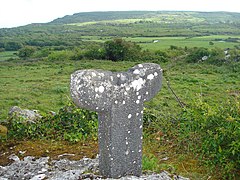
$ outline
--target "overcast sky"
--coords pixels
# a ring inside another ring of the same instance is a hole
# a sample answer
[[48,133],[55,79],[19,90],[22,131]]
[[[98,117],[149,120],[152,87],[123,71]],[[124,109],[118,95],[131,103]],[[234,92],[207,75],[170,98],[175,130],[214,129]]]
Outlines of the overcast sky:
[[81,12],[98,11],[108,11],[143,10],[173,10],[196,11],[221,11],[240,12],[240,0],[0,0],[0,28],[9,27],[14,27],[28,24],[33,23],[43,23],[51,21],[59,17],[63,17],[63,16]]

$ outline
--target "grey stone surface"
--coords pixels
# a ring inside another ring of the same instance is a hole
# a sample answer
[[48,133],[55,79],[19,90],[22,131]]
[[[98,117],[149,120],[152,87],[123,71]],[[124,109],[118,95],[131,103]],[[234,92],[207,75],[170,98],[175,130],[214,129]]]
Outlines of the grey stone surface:
[[[49,157],[45,157],[37,158],[30,156],[25,157],[22,161],[20,158],[13,154],[10,158],[14,157],[14,162],[8,166],[0,166],[0,180],[18,180],[22,179],[27,180],[41,180],[45,179],[54,180],[83,180],[81,179],[90,180],[94,179],[99,180],[104,179],[102,176],[98,175],[99,171],[99,162],[98,158],[94,159],[84,158],[78,161],[72,161],[67,159],[53,160],[51,161]],[[182,176],[172,175],[165,171],[158,174],[153,173],[149,174],[145,174],[139,177],[133,176],[129,176],[121,177],[120,180],[172,180],[171,176],[175,180],[189,180],[188,178],[180,177]],[[108,178],[105,180],[113,180],[113,178]]]
[[42,118],[43,117],[39,114],[38,114],[37,110],[35,110],[21,109],[21,108],[17,106],[14,106],[10,108],[9,113],[9,117],[13,117],[13,116],[17,117],[21,117],[24,121],[30,123],[34,123],[38,120]]
[[142,152],[143,104],[146,101],[150,100],[160,90],[162,81],[162,70],[158,64],[148,63],[137,65],[125,72],[114,72],[98,70],[83,70],[77,71],[71,75],[71,96],[76,104],[81,107],[98,112],[99,126],[99,154],[100,172],[103,176],[108,177],[116,178],[128,175],[141,176]]

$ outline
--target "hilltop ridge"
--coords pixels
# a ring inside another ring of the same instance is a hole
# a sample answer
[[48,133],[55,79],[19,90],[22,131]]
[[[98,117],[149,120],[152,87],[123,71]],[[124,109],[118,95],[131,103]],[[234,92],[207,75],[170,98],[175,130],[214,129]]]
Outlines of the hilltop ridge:
[[186,20],[191,19],[199,19],[205,22],[240,22],[240,13],[226,12],[206,12],[186,11],[104,11],[100,12],[86,12],[76,13],[72,15],[67,15],[61,18],[58,18],[50,22],[50,24],[62,24],[81,23],[85,22],[102,21],[110,20],[131,19],[137,19],[155,21],[166,20],[170,20],[170,19],[174,20],[174,17],[180,17]]

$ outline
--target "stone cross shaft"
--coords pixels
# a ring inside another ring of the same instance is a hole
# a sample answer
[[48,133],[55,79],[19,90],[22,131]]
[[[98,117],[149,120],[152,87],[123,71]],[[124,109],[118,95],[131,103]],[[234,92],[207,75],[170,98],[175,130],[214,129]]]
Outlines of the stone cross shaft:
[[161,88],[162,78],[162,70],[158,64],[148,63],[143,64],[139,64],[131,68],[126,72],[114,72],[99,70],[81,70],[77,71],[71,75],[71,95],[74,102],[79,106],[94,111],[98,112],[99,126],[98,132],[99,136],[99,163],[101,176],[117,178],[127,175],[141,176],[142,167],[142,147],[143,111],[143,103],[154,97]]

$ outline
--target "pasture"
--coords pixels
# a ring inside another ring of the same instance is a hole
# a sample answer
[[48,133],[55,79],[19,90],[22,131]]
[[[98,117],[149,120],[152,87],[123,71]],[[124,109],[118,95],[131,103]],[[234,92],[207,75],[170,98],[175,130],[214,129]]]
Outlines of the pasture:
[[[215,47],[224,49],[227,48],[232,48],[236,46],[239,46],[240,42],[239,41],[235,42],[230,42],[226,40],[229,38],[240,38],[240,36],[229,35],[212,35],[210,36],[189,37],[123,37],[124,40],[134,42],[140,45],[143,49],[152,51],[168,49],[171,46],[176,46],[184,48],[187,47],[189,48],[196,47],[215,48]],[[100,42],[102,43],[106,41],[114,38],[115,37],[105,36],[83,36],[80,38],[84,41],[89,41]]]
[[18,56],[15,55],[16,51],[3,51],[5,52],[0,52],[0,61],[3,61],[7,60],[11,58],[15,58]]
[[[206,103],[210,106],[227,102],[232,99],[239,99],[240,90],[239,87],[240,81],[238,67],[238,71],[233,65],[218,66],[206,64],[188,64],[181,62],[171,62],[160,64],[164,71],[163,85],[161,91],[149,102],[145,103],[147,113],[145,118],[151,120],[144,126],[146,130],[144,137],[144,155],[143,166],[145,170],[150,169],[157,172],[163,169],[171,169],[171,171],[195,179],[207,179],[210,175],[217,179],[222,173],[216,173],[213,175],[214,170],[210,170],[205,166],[199,164],[198,156],[188,149],[187,156],[185,151],[181,151],[179,145],[175,145],[174,134],[178,128],[171,125],[174,118],[178,116],[182,109],[171,90],[172,89],[176,94],[182,103],[187,107],[192,106],[192,104],[202,102]],[[75,71],[81,69],[101,69],[115,71],[125,71],[129,68],[141,62],[115,62],[104,60],[89,60],[73,61],[69,60],[52,62],[47,60],[36,61],[20,60],[15,61],[0,61],[0,80],[0,119],[3,120],[7,118],[10,107],[15,106],[19,106],[22,108],[39,110],[41,114],[46,114],[50,111],[57,111],[71,101],[69,89],[70,75]],[[163,162],[160,160],[166,156],[171,157],[169,161]],[[187,130],[182,134],[178,134],[179,138],[188,134]],[[152,125],[148,123],[155,118],[162,120],[153,121]],[[34,147],[36,146],[30,141],[25,143]],[[166,135],[162,137],[158,134],[166,131]],[[31,150],[32,154],[41,153],[36,150]],[[46,146],[46,141],[40,142]],[[55,143],[56,148],[57,146],[62,143]],[[87,153],[94,153],[89,149]],[[23,145],[20,142],[18,149]],[[167,135],[170,131],[173,135]],[[166,152],[162,156],[160,152]],[[62,151],[60,147],[59,152]]]

